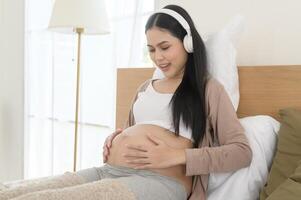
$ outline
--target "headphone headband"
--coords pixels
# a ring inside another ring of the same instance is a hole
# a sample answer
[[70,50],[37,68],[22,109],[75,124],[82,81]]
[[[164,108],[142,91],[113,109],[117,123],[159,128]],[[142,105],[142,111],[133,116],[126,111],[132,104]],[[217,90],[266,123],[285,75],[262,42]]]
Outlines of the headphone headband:
[[191,35],[190,27],[188,23],[184,18],[184,17],[175,11],[170,9],[163,8],[159,10],[154,13],[154,14],[157,13],[162,13],[167,14],[171,16],[177,20],[187,32],[188,35]]

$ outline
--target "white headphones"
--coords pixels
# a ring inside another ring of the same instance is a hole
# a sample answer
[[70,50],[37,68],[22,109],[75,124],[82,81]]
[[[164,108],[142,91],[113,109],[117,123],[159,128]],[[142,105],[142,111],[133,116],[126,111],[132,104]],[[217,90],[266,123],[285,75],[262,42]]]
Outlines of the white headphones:
[[188,53],[193,53],[193,42],[191,34],[190,27],[188,23],[184,18],[183,16],[182,16],[178,13],[170,9],[163,8],[155,12],[154,14],[157,13],[164,13],[169,15],[176,19],[182,26],[185,30],[186,30],[187,34],[184,38],[183,40],[183,44],[185,49]]

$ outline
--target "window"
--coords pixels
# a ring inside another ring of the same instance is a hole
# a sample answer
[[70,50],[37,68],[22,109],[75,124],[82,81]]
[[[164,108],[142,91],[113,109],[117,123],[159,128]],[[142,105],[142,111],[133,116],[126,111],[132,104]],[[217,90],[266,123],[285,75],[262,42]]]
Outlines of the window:
[[[25,78],[26,82],[25,91],[25,125],[26,129],[25,138],[25,178],[32,178],[62,173],[73,169],[73,153],[74,131],[76,72],[76,36],[49,32],[47,28],[51,13],[53,0],[26,0],[26,23]],[[144,26],[148,17],[154,9],[154,0],[106,0],[111,29],[111,34],[96,36],[82,36],[81,63],[80,117],[78,152],[78,169],[102,165],[102,145],[105,139],[115,128],[115,76],[117,67],[131,67],[152,66],[147,51],[144,30]]]

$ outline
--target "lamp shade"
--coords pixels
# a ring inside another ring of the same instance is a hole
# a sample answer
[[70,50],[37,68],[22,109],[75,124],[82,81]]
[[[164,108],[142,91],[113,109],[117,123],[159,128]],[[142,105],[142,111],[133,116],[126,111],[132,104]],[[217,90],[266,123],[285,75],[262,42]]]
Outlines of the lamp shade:
[[65,33],[74,33],[75,28],[83,28],[83,34],[105,34],[109,33],[109,25],[107,17],[106,9],[104,0],[56,0],[54,4],[50,21],[48,29],[52,31],[60,32]]

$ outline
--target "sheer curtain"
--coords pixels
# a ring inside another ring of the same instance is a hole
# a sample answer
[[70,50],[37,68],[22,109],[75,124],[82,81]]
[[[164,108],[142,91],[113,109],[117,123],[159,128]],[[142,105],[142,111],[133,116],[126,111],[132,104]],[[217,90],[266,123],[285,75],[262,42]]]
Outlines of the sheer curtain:
[[[25,178],[32,178],[57,174],[72,170],[73,160],[74,126],[75,104],[76,64],[76,36],[47,32],[47,28],[54,0],[26,0],[26,41],[25,60],[26,64],[25,71],[25,152]],[[107,0],[106,4],[111,26],[111,34],[100,36],[83,36],[81,55],[81,87],[78,165],[78,169],[102,165],[102,145],[105,139],[115,128],[115,96],[116,68],[123,67],[131,67],[152,66],[147,52],[144,28],[147,18],[154,9],[154,0]]]

